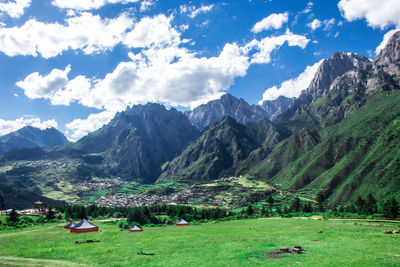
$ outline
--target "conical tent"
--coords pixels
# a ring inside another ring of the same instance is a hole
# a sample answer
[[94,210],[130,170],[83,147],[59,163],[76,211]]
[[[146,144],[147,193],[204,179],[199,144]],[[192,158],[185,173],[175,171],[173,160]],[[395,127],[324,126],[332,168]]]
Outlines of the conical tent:
[[129,232],[139,232],[143,230],[139,227],[135,225],[129,229]]
[[75,225],[75,224],[71,219],[70,222],[64,226],[64,229],[70,229],[74,227]]
[[189,223],[183,219],[182,219],[176,223],[176,226],[184,226],[189,225]]
[[99,231],[99,227],[91,223],[85,219],[84,219],[80,221],[80,222],[70,229],[70,233],[81,233],[94,232]]

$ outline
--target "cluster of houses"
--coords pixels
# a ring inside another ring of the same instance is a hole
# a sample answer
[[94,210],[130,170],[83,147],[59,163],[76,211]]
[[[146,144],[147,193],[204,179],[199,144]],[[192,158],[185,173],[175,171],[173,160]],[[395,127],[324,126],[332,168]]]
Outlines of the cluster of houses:
[[[34,204],[34,208],[32,209],[16,210],[17,214],[20,215],[41,215],[47,212],[47,203],[43,201],[37,201],[32,204]],[[8,210],[4,210],[0,211],[0,215],[9,215],[12,211],[14,209],[6,209]]]

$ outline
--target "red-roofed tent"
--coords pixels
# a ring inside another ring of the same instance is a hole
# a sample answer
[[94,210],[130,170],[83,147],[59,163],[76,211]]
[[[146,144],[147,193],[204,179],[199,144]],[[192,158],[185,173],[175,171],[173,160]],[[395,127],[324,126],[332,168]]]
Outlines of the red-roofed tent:
[[140,232],[143,230],[141,228],[135,225],[129,229],[129,232]]
[[185,226],[189,225],[189,223],[183,219],[182,219],[176,223],[176,226]]
[[84,219],[80,221],[80,222],[70,229],[70,233],[82,233],[95,232],[99,231],[99,227],[91,223],[85,219]]

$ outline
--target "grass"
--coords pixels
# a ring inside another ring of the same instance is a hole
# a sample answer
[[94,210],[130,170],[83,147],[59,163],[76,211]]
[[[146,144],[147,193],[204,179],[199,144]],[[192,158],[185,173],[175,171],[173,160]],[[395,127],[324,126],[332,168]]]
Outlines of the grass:
[[[79,263],[94,266],[260,266],[287,266],[291,265],[318,266],[396,266],[400,259],[400,235],[382,235],[384,229],[395,229],[394,225],[378,226],[374,223],[313,220],[309,219],[253,219],[177,227],[173,226],[154,228],[146,228],[140,233],[132,233],[121,231],[114,224],[98,223],[103,232],[85,234],[87,239],[100,239],[100,243],[74,244],[75,240],[83,239],[82,235],[70,234],[60,226],[32,231],[28,229],[10,235],[8,231],[0,231],[0,259],[18,260],[28,265],[32,260],[51,261],[69,263]],[[303,246],[309,252],[299,255],[287,255],[279,259],[268,259],[263,257],[264,253],[284,247],[291,247],[295,245]],[[138,255],[139,251],[156,254],[152,256]]]

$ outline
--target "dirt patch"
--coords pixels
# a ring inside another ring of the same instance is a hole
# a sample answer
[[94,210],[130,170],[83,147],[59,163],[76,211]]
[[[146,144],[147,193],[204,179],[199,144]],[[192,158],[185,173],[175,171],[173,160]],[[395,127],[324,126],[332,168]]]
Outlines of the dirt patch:
[[292,248],[281,248],[278,250],[269,252],[265,252],[264,256],[263,256],[264,258],[277,259],[281,258],[281,255],[284,254],[302,254],[308,252],[300,246],[295,246]]

